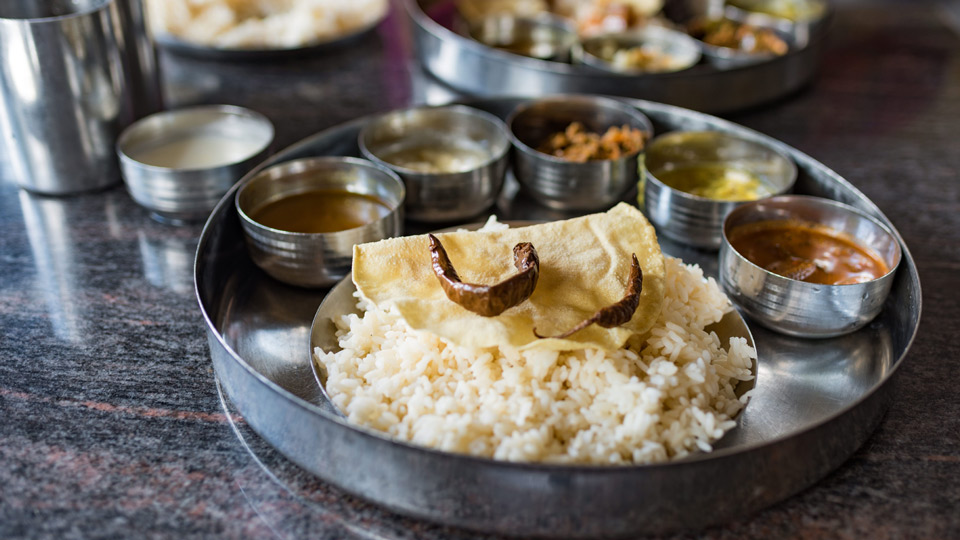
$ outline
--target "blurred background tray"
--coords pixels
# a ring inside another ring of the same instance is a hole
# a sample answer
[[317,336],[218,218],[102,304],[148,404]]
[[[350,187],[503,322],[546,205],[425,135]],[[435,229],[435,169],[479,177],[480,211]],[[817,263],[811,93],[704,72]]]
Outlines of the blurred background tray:
[[507,53],[484,45],[452,30],[456,13],[455,0],[404,0],[404,6],[412,22],[417,56],[428,72],[457,91],[483,97],[508,96],[534,97],[554,93],[593,93],[645,99],[714,114],[726,113],[770,102],[800,89],[812,80],[819,65],[821,53],[833,14],[828,12],[821,23],[814,27],[805,44],[792,49],[785,55],[750,65],[721,69],[704,63],[680,72],[638,75],[631,75],[601,72],[586,66],[540,60]]

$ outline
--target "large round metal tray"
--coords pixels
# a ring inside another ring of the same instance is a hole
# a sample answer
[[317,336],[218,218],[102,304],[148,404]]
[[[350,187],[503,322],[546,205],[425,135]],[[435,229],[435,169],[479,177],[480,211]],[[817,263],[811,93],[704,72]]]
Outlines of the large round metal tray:
[[[873,431],[890,403],[892,383],[916,333],[920,315],[920,285],[915,265],[907,248],[885,309],[873,323],[852,335],[826,340],[804,340],[775,334],[754,325],[752,329],[760,358],[757,388],[739,423],[712,452],[661,465],[618,467],[564,466],[508,463],[444,453],[401,443],[350,425],[324,405],[307,353],[312,319],[326,292],[286,287],[258,270],[247,254],[231,190],[214,210],[200,238],[195,267],[196,290],[205,319],[214,369],[229,399],[255,431],[296,464],[345,490],[400,513],[447,524],[500,533],[590,537],[696,528],[746,515],[805,489],[847,459]],[[801,170],[795,192],[841,200],[890,223],[864,195],[823,165],[800,152],[763,135],[708,115],[637,99],[631,102],[651,118],[658,133],[673,129],[719,129],[772,144],[791,156]],[[260,166],[315,155],[357,155],[356,134],[368,119],[359,119],[314,135],[278,154]],[[565,216],[533,204],[509,181],[495,211],[504,219],[551,219]],[[716,255],[661,241],[664,252],[702,265],[707,273],[716,275]],[[494,99],[469,103],[503,117],[522,99]]]
[[551,93],[596,93],[652,100],[710,113],[724,113],[766,103],[794,92],[812,79],[818,66],[823,43],[829,27],[829,12],[804,43],[781,57],[746,66],[722,69],[709,65],[701,65],[676,73],[629,75],[602,72],[583,65],[571,65],[528,58],[491,48],[454,32],[428,14],[453,12],[453,0],[403,0],[413,24],[418,58],[428,72],[455,89],[477,96],[511,95],[533,97]]

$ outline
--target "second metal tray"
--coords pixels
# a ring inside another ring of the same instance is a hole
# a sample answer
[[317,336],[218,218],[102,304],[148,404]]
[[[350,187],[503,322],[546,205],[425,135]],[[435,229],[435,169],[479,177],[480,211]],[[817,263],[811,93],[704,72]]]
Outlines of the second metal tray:
[[603,72],[580,65],[572,65],[523,57],[492,48],[458,34],[437,21],[429,14],[455,11],[452,0],[402,0],[412,22],[418,58],[430,74],[459,91],[478,96],[495,96],[508,95],[534,97],[552,93],[593,93],[647,99],[714,114],[730,112],[769,102],[798,90],[812,79],[819,64],[822,47],[829,27],[829,13],[805,44],[782,56],[750,65],[722,69],[708,65],[701,65],[676,73],[629,75]]
[[[852,335],[826,340],[804,340],[775,334],[753,325],[752,330],[760,359],[757,387],[736,428],[724,437],[714,452],[658,465],[609,467],[508,463],[441,452],[407,444],[349,424],[324,407],[308,353],[311,323],[326,291],[309,291],[280,284],[256,268],[247,253],[231,190],[214,211],[204,229],[197,252],[195,276],[198,299],[203,312],[214,368],[226,394],[251,428],[298,466],[345,490],[397,512],[455,526],[514,535],[589,537],[663,532],[702,527],[749,514],[801,491],[841,464],[867,439],[890,404],[892,384],[916,333],[920,315],[920,284],[914,261],[904,245],[904,257],[883,312],[873,323]],[[769,137],[710,116],[662,104],[636,100],[630,102],[651,118],[658,133],[676,129],[716,129],[760,140],[786,152],[801,169],[795,192],[841,200],[890,223],[864,195],[818,161]],[[369,117],[326,130],[279,153],[260,167],[301,157],[325,155],[358,155],[356,136]],[[494,210],[503,219],[556,219],[564,216],[530,203],[511,181]],[[716,275],[716,254],[661,241],[664,252],[701,265],[707,274]],[[495,99],[468,103],[504,118],[522,99]]]

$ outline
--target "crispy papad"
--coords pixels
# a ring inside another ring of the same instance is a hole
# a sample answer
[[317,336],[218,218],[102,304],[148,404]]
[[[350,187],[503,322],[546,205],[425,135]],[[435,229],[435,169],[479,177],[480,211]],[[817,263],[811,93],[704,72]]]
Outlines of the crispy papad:
[[[532,242],[540,256],[540,279],[529,299],[495,317],[483,317],[467,310],[447,298],[432,268],[427,235],[396,238],[355,246],[353,262],[353,280],[361,294],[382,309],[396,311],[413,329],[428,331],[459,345],[483,349],[503,345],[526,349],[574,350],[587,348],[620,349],[632,334],[647,332],[659,317],[664,295],[664,261],[654,230],[639,210],[623,202],[607,212],[561,221],[491,232],[458,232],[437,234],[463,282],[492,285],[516,273],[511,249],[519,242]],[[633,253],[638,257],[643,275],[642,293],[638,309],[628,324],[610,329],[592,325],[565,339],[538,339],[533,332],[534,326],[541,335],[557,335],[573,327],[597,311],[622,299],[626,291]]]

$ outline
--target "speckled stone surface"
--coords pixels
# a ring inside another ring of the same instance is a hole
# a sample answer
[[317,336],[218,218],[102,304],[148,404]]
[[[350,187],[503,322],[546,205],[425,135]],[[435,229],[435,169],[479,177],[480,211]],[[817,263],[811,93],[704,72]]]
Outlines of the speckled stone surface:
[[[171,226],[155,222],[118,186],[102,192],[67,198],[38,197],[16,189],[7,158],[0,159],[0,538],[480,538],[475,534],[399,517],[345,494],[299,470],[255,435],[235,412],[222,409],[192,283],[193,256],[201,225]],[[955,336],[960,310],[960,50],[955,9],[932,2],[840,2],[834,32],[815,85],[778,103],[730,116],[733,120],[778,138],[821,160],[870,196],[900,230],[917,263],[923,287],[924,312],[919,335],[901,370],[893,405],[874,435],[849,461],[813,487],[758,514],[680,538],[960,538],[960,398],[956,389],[960,346]],[[266,113],[276,123],[278,149],[321,129],[355,117],[446,95],[408,63],[410,41],[396,15],[351,48],[323,55],[268,63],[215,63],[163,54],[168,104],[231,103]]]

